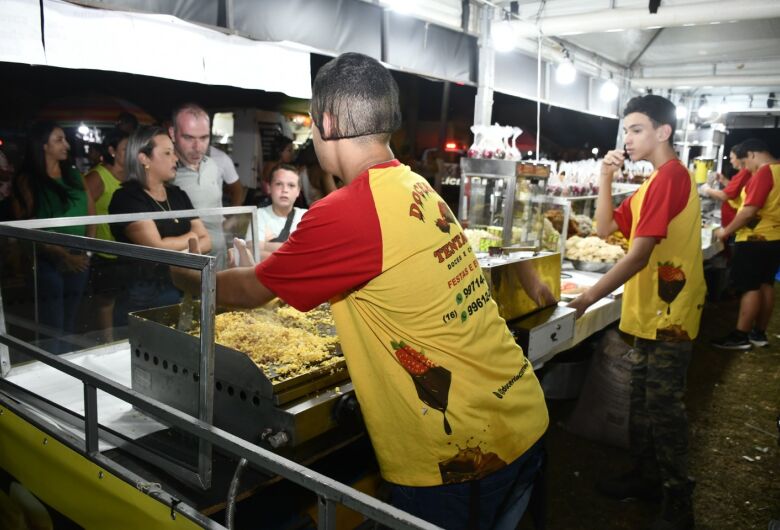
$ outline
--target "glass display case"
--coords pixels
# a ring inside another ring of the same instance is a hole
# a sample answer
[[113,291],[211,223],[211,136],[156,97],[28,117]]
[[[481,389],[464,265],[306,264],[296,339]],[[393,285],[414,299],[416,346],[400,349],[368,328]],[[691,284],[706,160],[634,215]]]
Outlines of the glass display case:
[[491,246],[546,250],[563,253],[570,212],[570,204],[566,199],[545,195],[546,182],[550,174],[550,166],[528,161],[517,161],[463,158],[460,163],[462,176],[459,203],[459,219],[476,250],[484,251]]

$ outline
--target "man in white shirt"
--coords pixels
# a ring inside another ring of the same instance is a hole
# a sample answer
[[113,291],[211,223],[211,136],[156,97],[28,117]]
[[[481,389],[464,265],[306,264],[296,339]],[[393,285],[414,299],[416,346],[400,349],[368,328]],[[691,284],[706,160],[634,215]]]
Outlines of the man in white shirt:
[[[257,209],[257,226],[260,257],[264,259],[281,247],[295,229],[306,211],[305,209],[294,207],[294,204],[301,192],[300,183],[300,178],[294,166],[287,164],[279,164],[272,171],[270,178],[270,189],[271,205]],[[255,240],[252,236],[250,227],[245,238]]]
[[208,153],[209,157],[217,164],[220,183],[225,185],[230,204],[232,206],[239,206],[243,204],[244,196],[243,188],[239,181],[239,176],[235,168],[235,164],[230,156],[220,149],[211,144]]
[[[205,110],[197,104],[187,102],[176,109],[172,117],[173,126],[169,128],[169,134],[173,140],[176,153],[179,159],[176,178],[173,183],[186,192],[196,209],[222,208],[222,185],[219,175],[219,169],[215,161],[207,155],[210,141],[210,119]],[[226,256],[226,245],[223,227],[223,217],[219,216],[203,216],[202,220],[210,236],[212,243],[211,255],[217,257],[217,268],[224,268]],[[242,193],[240,182],[237,180],[228,186],[232,198],[237,193],[232,192],[235,187]]]

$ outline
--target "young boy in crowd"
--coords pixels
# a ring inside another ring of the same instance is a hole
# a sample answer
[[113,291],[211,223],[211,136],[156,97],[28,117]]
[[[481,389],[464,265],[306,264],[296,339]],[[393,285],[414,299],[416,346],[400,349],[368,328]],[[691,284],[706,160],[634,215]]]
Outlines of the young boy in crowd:
[[693,340],[697,337],[706,290],[703,273],[700,230],[701,220],[699,196],[690,174],[677,158],[672,143],[676,120],[674,103],[660,96],[649,95],[630,99],[623,113],[626,151],[631,160],[648,160],[656,170],[632,196],[615,209],[612,200],[612,177],[626,159],[620,150],[609,151],[603,160],[596,216],[598,235],[604,239],[618,229],[629,239],[629,252],[600,280],[571,303],[579,316],[591,305],[625,283],[620,329],[635,337],[632,365],[630,413],[630,445],[635,464],[633,469],[617,478],[599,483],[599,490],[616,499],[663,497],[664,502],[660,516],[650,528],[657,529],[693,529],[692,493],[694,482],[688,475],[687,419],[683,399]]
[[[289,164],[282,163],[276,165],[270,172],[269,192],[272,204],[257,210],[257,237],[261,260],[266,258],[279,249],[297,227],[306,209],[294,207],[294,205],[301,192],[300,177],[295,167]],[[246,240],[252,240],[251,227],[247,231]]]

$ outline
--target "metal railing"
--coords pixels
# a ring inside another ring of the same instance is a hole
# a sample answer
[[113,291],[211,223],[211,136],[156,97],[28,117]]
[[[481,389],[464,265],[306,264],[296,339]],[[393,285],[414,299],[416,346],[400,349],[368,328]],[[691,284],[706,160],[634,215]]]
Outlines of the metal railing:
[[[123,401],[170,427],[197,437],[199,441],[198,484],[206,489],[211,482],[212,446],[238,459],[244,459],[255,468],[277,475],[314,493],[318,499],[318,528],[331,530],[336,527],[336,506],[340,504],[380,524],[391,528],[433,530],[437,527],[330,478],[242,439],[212,425],[214,377],[214,308],[216,277],[215,258],[38,230],[33,228],[47,228],[65,225],[41,220],[9,223],[0,223],[0,236],[80,250],[106,253],[201,271],[201,315],[200,404],[199,417],[193,417],[27,342],[7,334],[2,295],[0,288],[0,356],[4,377],[10,367],[8,352],[9,347],[80,381],[84,390],[83,440],[63,430],[52,431],[51,425],[43,422],[17,401],[0,396],[0,403],[40,429],[51,433],[64,443],[170,507],[172,519],[181,514],[205,528],[225,528],[166,492],[143,490],[144,479],[100,453],[99,442],[105,431],[98,423],[97,390],[102,391]],[[213,211],[201,210],[165,212],[126,216],[98,216],[57,220],[73,225],[182,217],[197,217],[209,213],[244,213],[228,211],[233,209],[218,209]],[[8,394],[13,394],[15,385],[0,378],[0,387]]]

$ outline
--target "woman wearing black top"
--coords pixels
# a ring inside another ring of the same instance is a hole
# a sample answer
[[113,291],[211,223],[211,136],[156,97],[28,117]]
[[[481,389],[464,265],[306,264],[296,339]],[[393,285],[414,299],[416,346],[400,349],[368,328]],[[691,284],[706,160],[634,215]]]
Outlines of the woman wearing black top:
[[[116,191],[109,206],[109,214],[120,214],[194,209],[187,194],[169,182],[175,178],[177,160],[172,142],[164,129],[157,127],[145,127],[134,132],[129,138],[126,157],[126,181],[120,189]],[[127,223],[113,223],[110,230],[117,241],[171,250],[186,250],[190,239],[197,239],[201,250],[206,253],[211,247],[209,235],[200,219],[175,218],[152,221],[144,220]],[[152,307],[178,303],[181,295],[171,282],[169,267],[159,265],[142,265],[134,260],[127,292],[118,297],[114,315],[115,325],[124,325],[127,321],[127,313]]]

